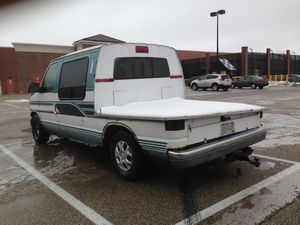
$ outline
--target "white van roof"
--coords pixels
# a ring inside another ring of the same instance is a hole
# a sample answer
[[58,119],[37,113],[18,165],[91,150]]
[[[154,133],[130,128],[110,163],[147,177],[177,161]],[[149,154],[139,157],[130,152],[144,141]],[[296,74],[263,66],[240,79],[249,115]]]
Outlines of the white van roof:
[[59,60],[59,59],[70,56],[78,54],[92,50],[99,49],[104,46],[105,46],[114,45],[112,46],[121,45],[143,45],[150,46],[150,45],[154,46],[158,46],[167,47],[175,50],[175,48],[169,46],[156,44],[146,43],[106,43],[108,44],[103,44],[86,48],[76,51],[61,56],[52,60],[53,61]]

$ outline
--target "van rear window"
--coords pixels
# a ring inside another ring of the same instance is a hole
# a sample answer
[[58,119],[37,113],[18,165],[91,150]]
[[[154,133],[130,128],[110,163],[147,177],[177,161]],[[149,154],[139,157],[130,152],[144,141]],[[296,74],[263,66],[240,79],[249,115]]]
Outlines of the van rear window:
[[126,58],[118,58],[115,60],[114,71],[114,79],[133,79],[152,78],[169,77],[170,75],[168,63],[166,59],[165,58],[135,57],[128,57]]

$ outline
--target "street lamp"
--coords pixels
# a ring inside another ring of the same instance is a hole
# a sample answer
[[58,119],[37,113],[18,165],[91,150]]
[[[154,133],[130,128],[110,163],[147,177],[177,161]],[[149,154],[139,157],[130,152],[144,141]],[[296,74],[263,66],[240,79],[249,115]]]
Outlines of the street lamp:
[[216,12],[212,12],[211,11],[210,16],[213,17],[217,16],[217,60],[219,57],[219,15],[221,15],[225,14],[225,10],[223,9],[220,10]]
[[252,63],[251,68],[252,71],[250,72],[254,75],[258,75],[256,74],[254,74],[254,60],[253,49],[251,48],[248,49],[251,51],[251,65]]

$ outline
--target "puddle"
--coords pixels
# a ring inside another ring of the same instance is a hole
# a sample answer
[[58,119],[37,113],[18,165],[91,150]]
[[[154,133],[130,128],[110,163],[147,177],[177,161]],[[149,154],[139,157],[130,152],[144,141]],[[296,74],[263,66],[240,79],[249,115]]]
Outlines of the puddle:
[[[35,166],[37,170],[47,177],[50,177],[58,174],[62,174],[75,168],[74,163],[74,157],[66,155],[64,151],[56,152],[52,159],[51,157],[45,160],[38,157],[35,152]],[[27,171],[20,167],[15,165],[9,165],[7,168],[0,171],[0,194],[4,194],[9,188],[15,184],[36,179],[30,175]]]

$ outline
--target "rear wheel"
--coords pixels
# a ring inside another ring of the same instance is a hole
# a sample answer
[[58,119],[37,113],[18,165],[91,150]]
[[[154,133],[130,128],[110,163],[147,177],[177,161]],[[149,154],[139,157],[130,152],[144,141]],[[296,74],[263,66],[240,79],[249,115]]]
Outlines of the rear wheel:
[[197,83],[196,85],[195,82],[192,86],[192,88],[195,92],[198,88]]
[[257,87],[255,83],[252,83],[251,86],[252,89],[256,89],[256,87]]
[[218,91],[219,89],[219,85],[215,83],[215,84],[212,85],[213,92],[214,91]]
[[49,134],[43,127],[38,116],[39,115],[34,115],[31,120],[31,121],[32,132],[33,138],[37,144],[42,144],[46,143],[49,139]]
[[128,180],[136,180],[141,174],[143,168],[144,156],[138,144],[134,138],[128,132],[122,131],[118,131],[113,137],[110,144],[110,154],[112,163],[114,168],[121,177]]

